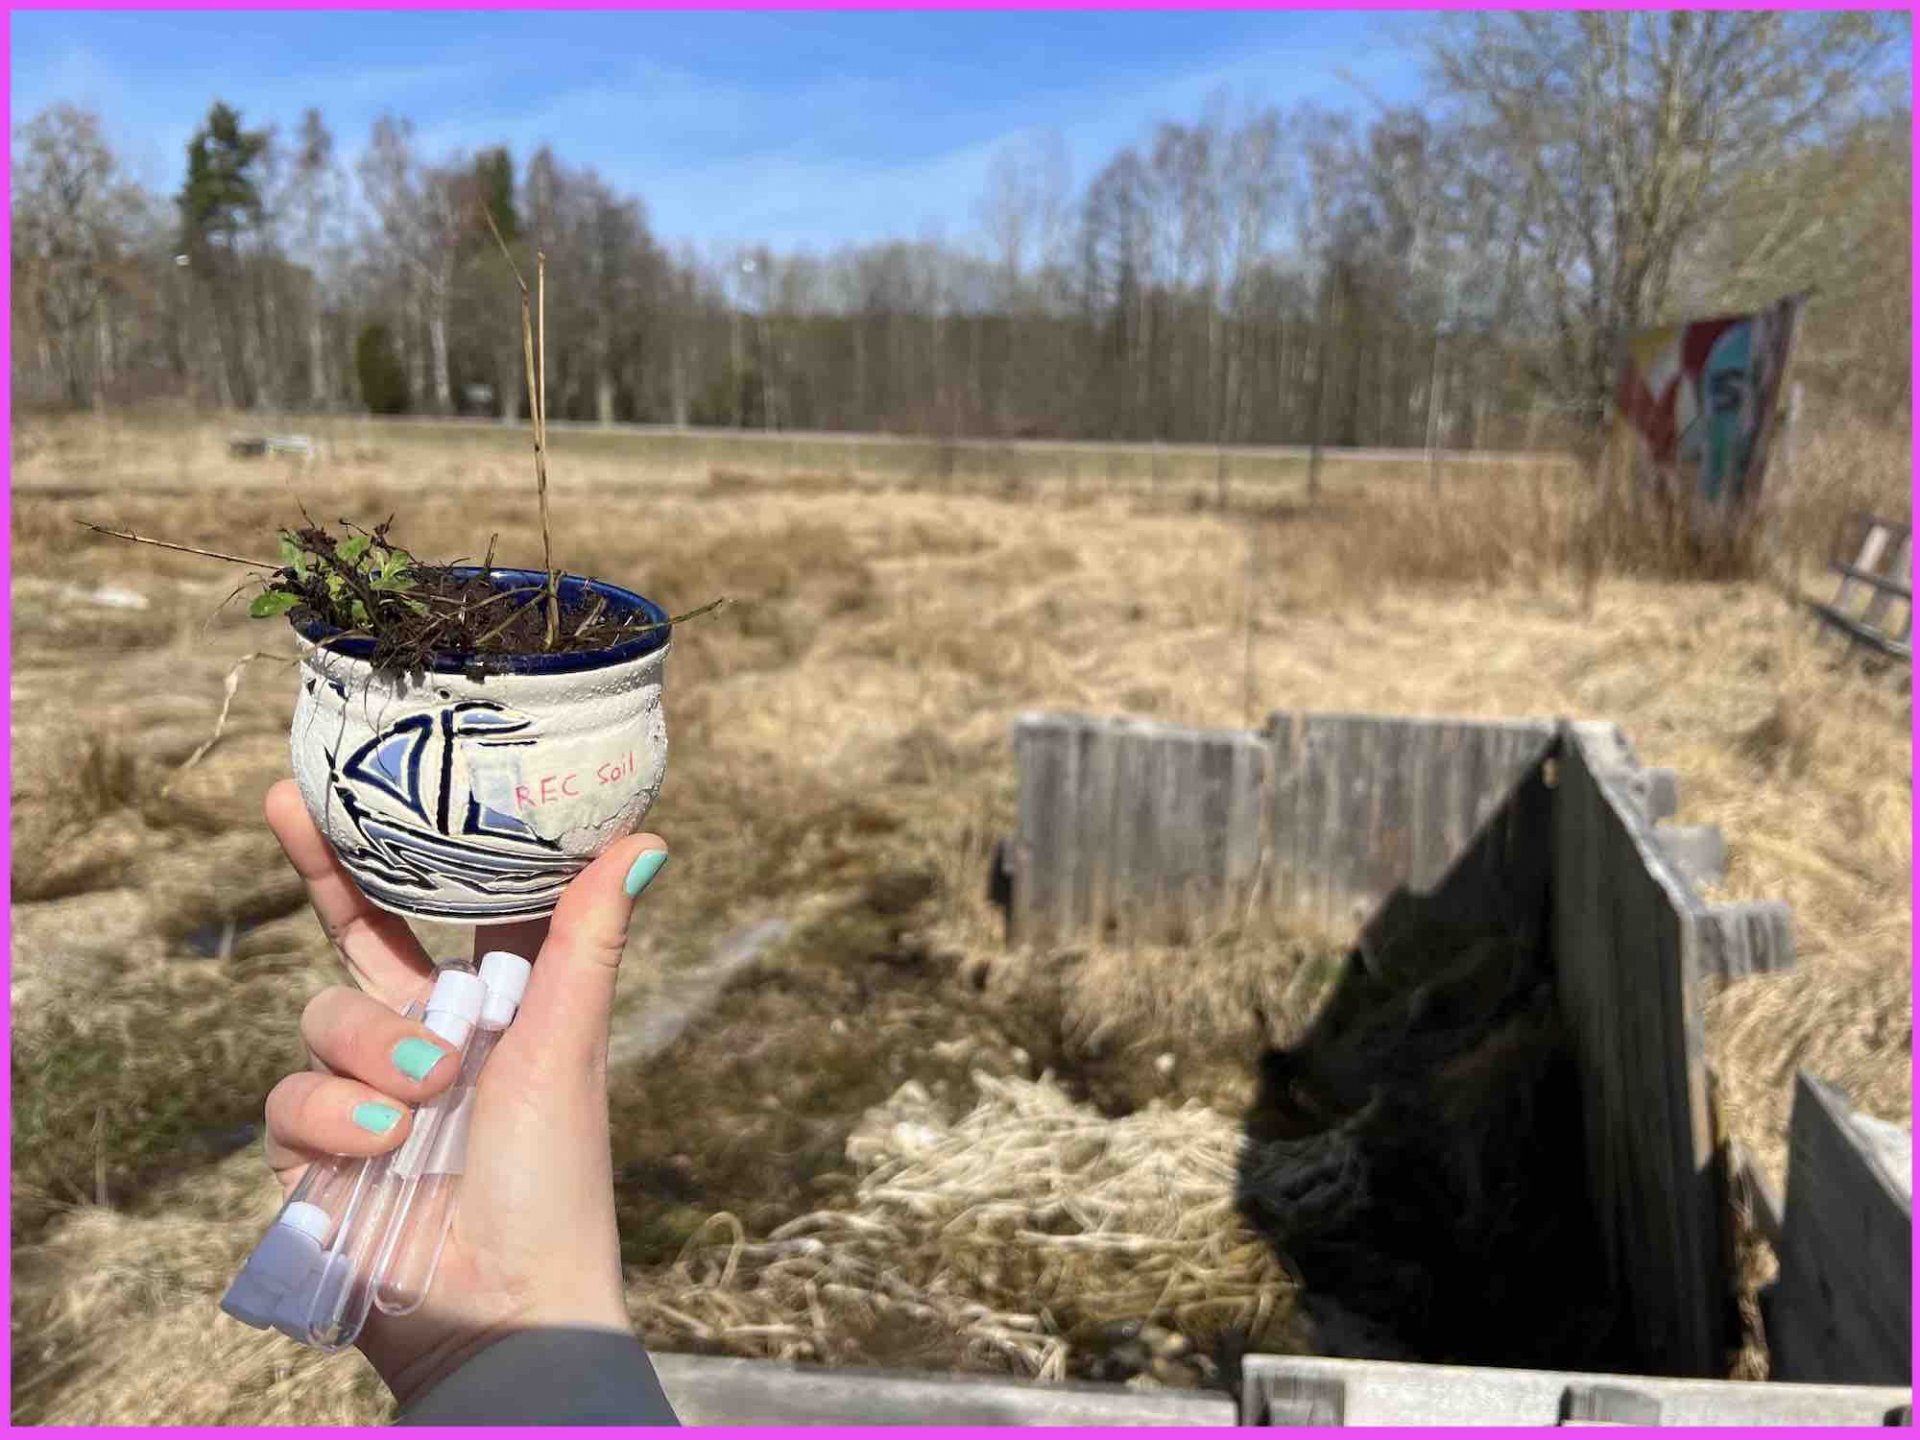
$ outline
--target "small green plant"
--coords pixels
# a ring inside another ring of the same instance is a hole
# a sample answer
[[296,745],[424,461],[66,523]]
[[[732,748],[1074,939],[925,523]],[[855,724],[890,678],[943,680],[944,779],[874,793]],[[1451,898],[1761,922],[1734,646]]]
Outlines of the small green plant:
[[418,585],[418,566],[411,553],[389,542],[384,524],[371,531],[356,531],[339,541],[318,527],[281,531],[279,539],[281,566],[264,581],[262,591],[250,604],[248,614],[256,619],[280,616],[302,604],[343,628],[365,629],[394,603],[416,615],[426,613],[427,606],[404,595]]

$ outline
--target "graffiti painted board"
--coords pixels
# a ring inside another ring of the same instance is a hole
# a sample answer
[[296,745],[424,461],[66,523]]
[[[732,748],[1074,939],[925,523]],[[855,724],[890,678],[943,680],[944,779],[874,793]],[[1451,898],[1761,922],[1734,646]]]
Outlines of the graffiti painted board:
[[1750,506],[1759,496],[1796,322],[1804,297],[1794,295],[1753,313],[1694,320],[1637,334],[1629,341],[1617,397],[1619,418],[1637,437],[1655,473],[1709,506],[1731,510]]

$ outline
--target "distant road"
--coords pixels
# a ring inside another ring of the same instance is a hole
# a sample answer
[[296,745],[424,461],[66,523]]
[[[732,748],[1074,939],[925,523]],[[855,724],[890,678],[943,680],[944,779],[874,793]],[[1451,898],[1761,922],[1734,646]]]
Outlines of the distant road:
[[[1115,451],[1145,457],[1157,454],[1170,458],[1214,458],[1223,451],[1231,459],[1305,461],[1312,457],[1312,446],[1217,445],[1185,442],[1014,439],[882,433],[674,426],[625,422],[549,421],[549,430],[725,444],[934,448],[1095,455]],[[285,423],[327,420],[428,429],[441,428],[468,431],[526,430],[526,423],[481,417],[325,415],[284,415]],[[1567,452],[1439,451],[1441,463],[1554,465],[1575,463]],[[1321,459],[1345,463],[1427,463],[1432,457],[1427,450],[1322,446]]]
[[[1307,489],[1311,447],[932,437],[863,432],[781,431],[555,421],[551,427],[573,453],[617,463],[623,477],[702,487],[716,476],[749,476],[775,485],[802,477],[840,476],[904,488],[1011,494],[1064,488],[1073,493],[1270,497]],[[12,482],[15,493],[193,493],[211,486],[283,486],[285,464],[302,461],[230,458],[230,438],[308,435],[328,461],[344,451],[413,446],[523,451],[529,427],[483,417],[404,417],[278,412],[130,418],[123,437],[100,448],[91,441],[41,455],[22,452],[17,431]],[[1454,482],[1563,481],[1577,473],[1573,456],[1550,453],[1325,447],[1320,452],[1319,485],[1331,495],[1378,483],[1388,490]],[[75,437],[91,436],[94,425],[75,421]],[[408,484],[403,472],[388,483]]]

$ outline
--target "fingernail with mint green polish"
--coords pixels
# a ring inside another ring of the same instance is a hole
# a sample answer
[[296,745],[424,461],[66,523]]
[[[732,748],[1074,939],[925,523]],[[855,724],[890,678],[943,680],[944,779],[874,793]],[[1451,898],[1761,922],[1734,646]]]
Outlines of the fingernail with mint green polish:
[[363,1129],[378,1135],[383,1135],[391,1130],[401,1117],[402,1112],[396,1107],[376,1102],[362,1102],[354,1107],[352,1114],[353,1122]]
[[394,1046],[392,1057],[396,1066],[403,1074],[416,1081],[424,1080],[447,1052],[439,1046],[418,1037],[407,1037]]
[[627,874],[624,884],[626,894],[630,897],[637,897],[652,881],[667,861],[667,852],[663,850],[648,850],[637,857]]

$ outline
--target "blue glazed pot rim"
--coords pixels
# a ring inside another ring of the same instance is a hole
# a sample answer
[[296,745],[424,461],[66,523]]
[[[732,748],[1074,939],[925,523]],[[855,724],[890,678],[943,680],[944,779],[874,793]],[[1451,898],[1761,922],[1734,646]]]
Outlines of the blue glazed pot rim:
[[[604,597],[611,616],[641,614],[655,627],[616,645],[601,649],[560,654],[508,654],[480,656],[437,653],[430,657],[426,672],[436,674],[466,674],[477,669],[485,673],[525,675],[579,673],[617,666],[666,648],[671,636],[668,613],[657,603],[633,591],[588,577],[561,575],[558,585],[563,602],[576,602],[589,595]],[[375,649],[372,641],[364,638],[337,639],[343,632],[338,628],[313,619],[297,623],[290,620],[299,636],[332,654],[369,662]],[[463,579],[486,575],[502,589],[537,584],[545,580],[542,570],[495,568],[489,572],[478,566],[455,566],[452,573]]]

